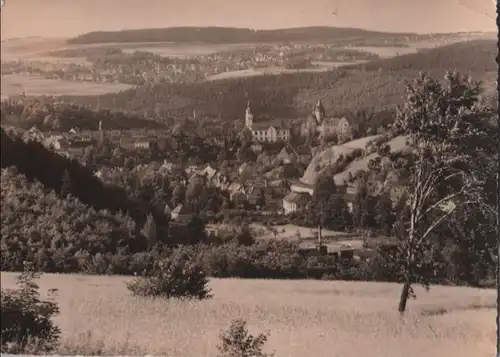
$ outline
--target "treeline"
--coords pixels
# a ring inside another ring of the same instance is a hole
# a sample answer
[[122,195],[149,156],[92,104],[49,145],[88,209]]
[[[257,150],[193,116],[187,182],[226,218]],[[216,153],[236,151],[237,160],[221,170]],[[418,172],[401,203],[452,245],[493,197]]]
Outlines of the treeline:
[[114,110],[104,109],[97,110],[79,105],[69,104],[55,104],[53,99],[41,97],[28,102],[24,101],[8,100],[2,102],[0,108],[1,121],[3,125],[10,125],[24,129],[29,129],[34,126],[43,131],[51,131],[66,132],[73,128],[77,128],[81,130],[98,130],[100,121],[102,121],[103,128],[110,130],[149,129],[161,129],[166,127],[166,123],[145,119],[143,115],[141,116]]
[[87,33],[67,40],[69,44],[111,43],[130,42],[169,42],[192,43],[201,42],[215,44],[229,44],[242,43],[265,42],[317,41],[328,42],[335,40],[349,38],[364,38],[368,39],[379,37],[402,38],[406,37],[419,38],[418,34],[408,33],[395,34],[378,32],[355,28],[321,27],[309,27],[269,30],[257,30],[242,28],[212,27],[170,27],[172,28],[127,30],[117,31],[99,31]]
[[359,69],[367,71],[392,71],[415,70],[422,71],[439,70],[443,71],[454,70],[464,73],[468,73],[472,74],[484,72],[497,71],[497,65],[495,59],[497,55],[497,41],[493,40],[475,40],[451,44],[432,49],[423,49],[416,53],[398,56],[391,58],[372,61],[363,64],[348,66],[348,68]]

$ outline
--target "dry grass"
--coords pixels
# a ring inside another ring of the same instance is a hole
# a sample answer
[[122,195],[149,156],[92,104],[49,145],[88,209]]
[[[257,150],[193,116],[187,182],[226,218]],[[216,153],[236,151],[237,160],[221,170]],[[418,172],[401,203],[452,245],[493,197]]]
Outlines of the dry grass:
[[[313,185],[318,177],[332,164],[336,162],[340,155],[347,155],[357,149],[364,149],[369,141],[375,139],[379,135],[373,135],[354,140],[346,143],[332,146],[319,153],[312,159],[300,181],[309,185]],[[342,185],[345,180],[347,180],[350,172],[354,176],[359,171],[368,169],[369,160],[376,158],[379,154],[373,153],[355,160],[346,167],[344,171],[339,173],[334,176],[334,179],[337,185]],[[397,136],[387,142],[393,152],[400,151],[406,147],[406,138],[403,136]],[[319,171],[315,171],[318,165],[323,168]]]
[[[62,309],[57,321],[63,332],[61,353],[98,354],[137,354],[167,355],[175,357],[200,357],[215,356],[220,330],[228,327],[231,320],[240,317],[248,321],[250,332],[255,333],[268,330],[272,333],[268,343],[268,350],[276,350],[276,356],[297,357],[309,356],[320,357],[349,357],[353,356],[392,357],[492,356],[495,343],[495,291],[450,287],[433,287],[429,293],[417,289],[418,299],[409,303],[409,314],[402,318],[395,311],[400,287],[394,284],[309,281],[220,280],[214,279],[210,283],[215,296],[212,300],[200,302],[156,301],[132,297],[125,287],[125,277],[91,277],[75,275],[43,275],[40,284],[43,291],[58,287],[57,301]],[[2,287],[12,287],[17,274],[1,273]]]
[[355,62],[329,62],[328,65],[324,62],[321,64],[316,63],[317,67],[306,68],[300,69],[289,69],[281,67],[269,67],[254,69],[250,69],[230,71],[219,73],[214,75],[208,76],[206,80],[220,80],[240,78],[268,75],[274,75],[291,73],[308,72],[324,72],[328,71],[345,66],[366,62],[367,61],[359,61]]

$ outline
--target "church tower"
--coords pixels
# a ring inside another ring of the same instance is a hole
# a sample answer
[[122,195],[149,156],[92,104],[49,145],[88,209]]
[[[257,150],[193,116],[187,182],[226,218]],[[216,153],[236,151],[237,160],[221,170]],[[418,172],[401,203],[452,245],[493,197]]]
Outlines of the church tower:
[[318,101],[314,109],[313,114],[317,122],[317,123],[321,124],[325,115],[325,110],[320,99]]
[[249,129],[251,130],[253,125],[253,115],[251,107],[251,103],[249,100],[248,102],[245,115],[245,126]]

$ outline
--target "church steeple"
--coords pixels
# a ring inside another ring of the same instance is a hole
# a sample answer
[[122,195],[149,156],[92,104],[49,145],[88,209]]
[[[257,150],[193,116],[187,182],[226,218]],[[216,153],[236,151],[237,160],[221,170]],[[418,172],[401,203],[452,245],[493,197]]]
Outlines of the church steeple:
[[250,129],[252,128],[253,122],[253,115],[250,101],[248,101],[245,116],[245,126]]
[[313,114],[316,119],[318,123],[321,123],[325,115],[325,110],[321,101],[321,98],[317,103],[314,109]]

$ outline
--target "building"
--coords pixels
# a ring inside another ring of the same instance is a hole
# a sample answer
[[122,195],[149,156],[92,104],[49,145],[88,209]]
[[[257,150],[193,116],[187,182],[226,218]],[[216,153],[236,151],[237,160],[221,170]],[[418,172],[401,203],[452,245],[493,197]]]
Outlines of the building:
[[285,214],[290,214],[294,212],[304,210],[306,206],[310,199],[309,195],[305,193],[290,192],[288,195],[283,198],[283,208]]
[[301,135],[306,136],[310,134],[315,135],[324,135],[328,136],[334,134],[340,137],[350,137],[352,128],[350,124],[346,118],[331,118],[326,116],[326,111],[320,99],[316,105],[311,115],[308,116],[306,120],[301,126]]
[[134,150],[135,149],[141,150],[150,149],[152,145],[152,142],[149,140],[138,140],[133,143]]
[[186,221],[192,218],[192,213],[185,205],[181,204],[178,205],[172,210],[170,214],[172,220],[177,221]]
[[254,116],[252,110],[250,101],[249,100],[247,107],[245,115],[245,127],[251,131],[254,140],[258,142],[276,142],[285,141],[289,140],[290,136],[290,129],[283,126],[282,123],[256,122],[254,122]]
[[311,196],[313,195],[314,189],[314,185],[306,184],[299,180],[295,180],[291,182],[290,189],[292,192],[299,193],[305,193]]

